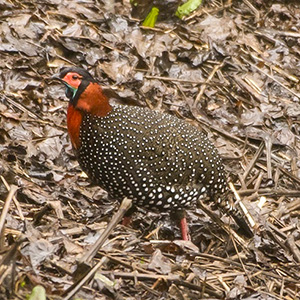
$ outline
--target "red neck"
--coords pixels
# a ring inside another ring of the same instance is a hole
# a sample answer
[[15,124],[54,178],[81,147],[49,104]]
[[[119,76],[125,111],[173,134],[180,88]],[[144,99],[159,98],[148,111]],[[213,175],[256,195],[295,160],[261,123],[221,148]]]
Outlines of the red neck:
[[111,111],[112,107],[109,103],[108,98],[103,94],[100,86],[96,83],[90,83],[86,89],[82,92],[75,107],[70,103],[68,108],[67,115],[67,125],[69,134],[72,144],[75,149],[79,149],[81,144],[79,135],[80,133],[80,128],[83,116],[86,113],[96,116],[102,117],[107,115]]
[[102,89],[97,83],[90,83],[86,88],[81,94],[76,105],[76,109],[80,110],[87,113],[90,113],[91,115],[100,116],[102,117],[107,115],[111,110],[112,109],[111,105],[110,105],[107,97],[103,94]]
[[78,110],[71,104],[70,103],[68,108],[67,115],[67,123],[68,131],[71,141],[72,144],[75,149],[79,149],[80,147],[80,141],[79,137],[80,131],[80,127],[82,120],[82,113]]

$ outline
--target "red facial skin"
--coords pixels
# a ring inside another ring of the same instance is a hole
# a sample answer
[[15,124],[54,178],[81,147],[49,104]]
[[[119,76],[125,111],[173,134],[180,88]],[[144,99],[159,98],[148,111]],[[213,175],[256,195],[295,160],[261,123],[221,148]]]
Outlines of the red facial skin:
[[68,84],[72,87],[78,89],[78,88],[82,81],[82,76],[77,73],[73,72],[70,72],[66,74],[62,80]]

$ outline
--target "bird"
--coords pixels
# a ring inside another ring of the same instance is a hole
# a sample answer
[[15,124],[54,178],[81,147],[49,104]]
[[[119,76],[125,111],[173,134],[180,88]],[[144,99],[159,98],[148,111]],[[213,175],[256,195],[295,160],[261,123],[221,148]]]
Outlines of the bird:
[[[197,127],[171,114],[163,113],[144,107],[114,103],[110,97],[87,70],[79,67],[63,67],[57,77],[66,87],[66,96],[69,100],[67,112],[67,126],[70,139],[77,156],[80,166],[92,181],[108,192],[109,196],[120,201],[126,196],[133,201],[133,207],[140,207],[160,212],[183,212],[187,209],[194,207],[198,201],[207,197],[224,212],[232,215],[240,227],[248,227],[240,212],[231,203],[228,199],[229,190],[223,162],[217,150],[207,136]],[[183,240],[190,240],[186,218],[185,214],[181,214],[180,227]]]

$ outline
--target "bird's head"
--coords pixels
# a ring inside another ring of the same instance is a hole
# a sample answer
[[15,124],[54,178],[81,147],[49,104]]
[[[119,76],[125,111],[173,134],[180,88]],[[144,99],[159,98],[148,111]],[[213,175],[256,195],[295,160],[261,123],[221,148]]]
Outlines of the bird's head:
[[82,68],[76,67],[66,67],[61,69],[59,75],[52,76],[52,79],[56,79],[63,83],[66,87],[66,95],[69,100],[69,105],[67,115],[67,122],[68,130],[72,144],[75,149],[79,149],[81,144],[80,137],[80,129],[83,118],[87,113],[93,116],[100,117],[106,116],[112,109],[107,96],[103,92],[100,86],[88,71]]
[[95,80],[89,72],[82,68],[74,67],[65,67],[60,70],[59,77],[58,77],[61,81],[66,87],[66,95],[73,104],[75,106],[82,92],[84,92],[89,85],[91,83],[95,83],[96,81]]
[[103,93],[102,89],[96,81],[89,72],[82,68],[76,67],[65,67],[61,69],[58,77],[55,78],[59,79],[66,87],[66,95],[69,100],[70,106],[83,112],[88,113],[99,116],[105,116],[111,109],[109,104],[108,99]]

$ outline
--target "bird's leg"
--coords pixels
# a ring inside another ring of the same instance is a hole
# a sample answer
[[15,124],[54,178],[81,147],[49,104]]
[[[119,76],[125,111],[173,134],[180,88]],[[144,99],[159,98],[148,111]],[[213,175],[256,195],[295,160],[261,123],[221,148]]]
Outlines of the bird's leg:
[[122,225],[124,226],[128,226],[127,227],[131,224],[132,220],[131,216],[124,216],[122,221]]
[[180,219],[180,227],[182,238],[182,239],[186,241],[190,241],[191,239],[189,234],[189,230],[186,218],[186,212],[184,210],[180,210],[176,212],[178,213],[177,214]]
[[180,221],[180,227],[181,231],[182,239],[186,241],[190,241],[191,240],[190,238],[189,231],[186,218],[187,217],[183,217]]
[[124,216],[121,224],[124,226],[128,226],[126,227],[130,226],[131,222],[132,224],[132,214],[136,211],[135,207],[131,207],[126,213]]

